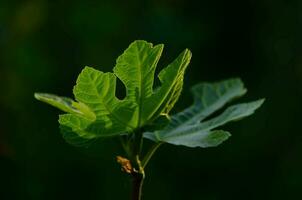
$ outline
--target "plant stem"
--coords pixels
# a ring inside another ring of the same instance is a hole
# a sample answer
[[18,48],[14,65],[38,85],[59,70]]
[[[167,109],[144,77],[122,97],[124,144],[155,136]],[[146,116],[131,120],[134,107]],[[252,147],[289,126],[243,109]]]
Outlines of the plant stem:
[[128,145],[125,146],[129,148],[123,148],[126,149],[131,149],[131,154],[127,156],[129,156],[132,166],[132,174],[131,172],[132,178],[132,200],[141,200],[143,183],[145,176],[144,170],[141,164],[141,162],[139,158],[141,153],[143,142],[143,131],[139,129],[135,131],[134,131],[129,141]]
[[136,159],[136,163],[138,167],[138,170],[134,170],[132,174],[133,178],[133,186],[132,199],[135,200],[141,200],[142,195],[142,191],[143,183],[145,177],[145,173],[140,160],[139,161],[139,157],[137,154]]
[[142,168],[145,168],[148,163],[149,162],[151,158],[159,147],[162,146],[160,145],[164,143],[158,142],[160,143],[156,143],[152,146],[143,159],[141,163],[142,163]]
[[143,142],[143,135],[141,130],[136,130],[133,134],[131,138],[127,141],[127,138],[121,138],[121,143],[126,153],[129,158],[132,165],[132,173],[131,171],[132,179],[132,200],[141,200],[142,196],[142,191],[143,183],[145,178],[145,174],[144,169],[153,155],[160,146],[163,143],[157,143],[153,145],[147,153],[142,161],[140,161],[140,156],[142,148]]
[[139,171],[137,172],[133,172],[132,177],[133,175],[133,187],[132,196],[132,200],[141,200],[142,196],[142,192],[143,184],[145,178],[145,174],[144,169],[153,155],[160,146],[163,143],[155,143],[157,144],[153,145],[144,158],[142,162],[139,160],[139,156],[137,154],[136,159],[136,163],[139,168]]
[[133,181],[132,196],[132,200],[141,200],[142,196],[142,192],[143,182],[145,177],[144,174],[139,173],[135,172],[133,174]]

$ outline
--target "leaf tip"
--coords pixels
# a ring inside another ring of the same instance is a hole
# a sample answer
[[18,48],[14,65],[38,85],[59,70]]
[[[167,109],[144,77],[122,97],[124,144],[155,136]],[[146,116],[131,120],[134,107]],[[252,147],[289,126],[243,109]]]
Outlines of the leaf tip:
[[263,99],[256,100],[254,103],[255,110],[262,106],[266,99],[265,98],[261,98]]
[[192,51],[191,53],[190,49],[186,48],[183,52],[184,52],[184,56],[187,60],[188,58],[188,61],[190,61],[192,57]]
[[40,100],[40,94],[42,93],[34,93],[34,98],[38,100]]
[[265,98],[261,98],[263,99],[254,100],[256,101],[251,102],[252,106],[254,109],[255,110],[261,106],[265,101]]
[[147,45],[152,48],[153,47],[153,43],[149,42],[148,42],[145,40],[140,39],[133,41],[129,46],[129,47],[137,45],[138,46],[143,45]]
[[83,67],[82,72],[87,71],[96,70],[92,67],[88,66],[84,66],[84,69]]
[[34,92],[34,98],[40,101],[46,102],[44,101],[46,101],[47,104],[47,101],[45,100],[53,98],[54,98],[54,95],[47,93],[40,93],[36,92],[35,94]]

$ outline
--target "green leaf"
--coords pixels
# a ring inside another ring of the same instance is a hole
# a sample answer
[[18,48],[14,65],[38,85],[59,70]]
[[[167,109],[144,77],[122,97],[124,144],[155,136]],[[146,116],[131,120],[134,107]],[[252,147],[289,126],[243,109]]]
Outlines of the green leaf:
[[[79,119],[74,115],[64,114],[66,115],[60,115],[59,121],[60,125],[60,130],[62,134],[64,139],[70,144],[80,147],[87,147],[91,144],[97,140],[94,134],[88,131],[84,132],[83,131],[85,128],[90,122],[88,120],[88,122],[84,119]],[[72,118],[74,119],[69,119]]]
[[261,106],[264,100],[260,100],[248,103],[239,104],[229,107],[221,114],[211,119],[203,120],[224,106],[228,102],[235,98],[243,95],[246,91],[240,79],[232,79],[212,84],[207,83],[203,84],[199,84],[193,87],[194,102],[192,106],[177,114],[171,117],[170,123],[162,130],[144,133],[144,137],[157,142],[166,142],[171,144],[188,146],[189,147],[209,147],[216,146],[226,140],[230,135],[228,132],[220,130],[212,130],[227,123],[233,121],[238,120],[251,115],[255,110]]
[[215,131],[206,130],[200,131],[202,130],[196,130],[195,131],[193,127],[190,128],[192,129],[184,130],[182,132],[177,135],[176,134],[161,138],[157,133],[156,136],[156,140],[151,135],[147,135],[147,138],[153,140],[157,141],[166,142],[175,145],[180,145],[189,147],[193,148],[194,147],[203,147],[201,148],[215,147],[222,143],[222,142],[226,140],[231,136],[229,132],[221,130],[213,130]]
[[135,102],[139,105],[143,105],[145,99],[149,98],[153,93],[153,89],[154,75],[156,67],[163,50],[163,46],[162,44],[154,46],[150,43],[143,41],[137,41],[132,43],[116,61],[116,65],[113,70],[115,75],[123,82],[126,88],[127,96],[126,98],[131,101]]
[[65,97],[61,97],[56,95],[45,93],[35,93],[34,95],[36,99],[49,104],[65,112],[74,114],[81,115],[89,119],[94,120],[96,117],[94,113],[90,110],[90,108],[85,105],[86,104],[76,102],[69,98]]
[[199,125],[203,128],[212,129],[223,125],[229,122],[233,121],[237,121],[249,116],[253,114],[255,111],[257,109],[263,104],[264,100],[265,99],[261,99],[259,100],[247,103],[238,104],[233,106],[228,107],[223,113],[216,117],[205,121]]
[[190,50],[186,49],[167,67],[160,72],[158,76],[161,83],[161,87],[149,98],[147,99],[145,104],[145,108],[143,112],[143,119],[147,121],[147,120],[155,118],[162,114],[167,115],[173,107],[175,103],[178,99],[180,95],[182,90],[184,74],[192,56]]
[[[83,103],[89,107],[94,112],[96,116],[96,120],[86,128],[94,129],[97,134],[103,137],[115,135],[124,132],[133,130],[135,127],[135,112],[136,106],[133,102],[125,100],[120,100],[115,96],[116,84],[116,76],[112,73],[104,73],[89,67],[85,67],[77,79],[77,83],[73,90],[76,100]],[[95,128],[98,126],[98,129]]]
[[[113,136],[132,132],[137,129],[149,123],[160,115],[167,114],[172,108],[179,96],[182,88],[184,72],[190,61],[191,57],[190,51],[186,49],[167,67],[162,70],[158,75],[161,85],[154,90],[154,79],[156,67],[163,49],[163,45],[153,45],[145,41],[138,40],[132,43],[117,60],[113,73],[109,72],[105,73],[94,69],[90,67],[85,67],[78,77],[76,85],[73,91],[76,101],[63,97],[59,97],[54,95],[36,94],[36,98],[60,109],[68,113],[60,116],[59,122],[62,126],[63,134],[66,138],[72,132],[86,140],[103,137]],[[126,97],[123,99],[118,99],[115,94],[116,88],[116,78],[120,79],[126,87]],[[71,138],[75,138],[73,134]]]
[[[91,139],[96,137],[96,134],[93,132],[88,131],[87,128],[93,121],[90,120],[85,118],[78,115],[70,114],[64,114],[59,116],[59,122],[62,127],[66,130],[67,127],[71,129],[68,130],[71,130],[79,135],[80,137],[88,139]],[[62,133],[65,134],[67,133]]]
[[194,124],[204,119],[213,113],[221,108],[229,102],[236,98],[243,96],[247,91],[244,86],[241,80],[237,78],[231,79],[222,81],[215,83],[201,83],[196,85],[192,87],[192,91],[194,99],[193,105],[181,112],[171,117],[171,127],[180,126],[185,126],[190,124]]
[[154,75],[157,64],[163,49],[163,45],[157,45],[152,48],[152,44],[147,42],[138,40],[131,44],[127,50],[117,59],[117,63],[114,69],[115,75],[125,84],[127,93],[126,100],[132,102],[137,105],[136,117],[136,122],[133,126],[136,128],[141,127],[151,120],[157,117],[161,114],[171,110],[181,91],[182,87],[184,72],[190,61],[191,57],[190,51],[186,49],[167,67],[160,72],[158,77],[161,83],[160,87],[153,91]]

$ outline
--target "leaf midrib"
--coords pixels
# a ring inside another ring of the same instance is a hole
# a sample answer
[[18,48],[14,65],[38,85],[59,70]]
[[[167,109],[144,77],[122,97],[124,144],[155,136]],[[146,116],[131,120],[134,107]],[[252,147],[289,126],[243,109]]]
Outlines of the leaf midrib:
[[[154,110],[147,118],[148,119],[150,119],[159,109],[166,99],[168,95],[169,95],[171,91],[174,87],[180,75],[179,70],[176,77],[173,81],[173,84],[171,84],[170,89],[169,87],[168,92],[166,92],[164,96],[161,100],[160,102]],[[186,56],[186,54],[184,54],[181,61],[181,65],[182,65],[179,69],[183,70],[183,66],[185,63],[183,61]],[[160,92],[160,91],[161,90],[157,91]]]
[[[205,118],[200,118],[203,116],[207,116],[212,114],[211,110],[221,104],[222,104],[223,100],[221,97],[225,96],[235,96],[232,98],[237,98],[245,94],[246,90],[245,91],[244,87],[240,94],[239,92],[236,96],[232,94],[237,92],[235,91],[242,89],[238,86],[235,86],[232,90],[232,91],[225,95],[221,95],[218,91],[216,87],[215,89],[215,93],[216,92],[218,96],[220,96],[218,100],[214,103],[209,106],[205,105],[206,102],[204,98],[201,99],[200,103],[203,104],[204,108],[203,110],[198,113],[195,113],[195,115],[184,122],[181,123],[176,125],[177,128],[180,128],[190,124],[198,119],[201,119],[198,121],[201,121]],[[195,106],[193,103],[192,108],[196,107]],[[227,97],[223,97],[225,98]],[[220,105],[219,107],[221,107]],[[191,109],[190,107],[189,109]]]
[[[143,97],[142,92],[143,94],[142,89],[142,64],[140,60],[141,59],[138,59],[138,63],[139,77],[139,82],[140,80],[139,87],[140,85],[139,90],[139,103],[138,108],[139,106],[138,116],[138,120],[137,125],[139,128],[141,124],[141,120],[142,106],[143,108],[142,103],[142,95]],[[139,49],[137,45],[136,48],[137,46],[137,50],[139,53]]]

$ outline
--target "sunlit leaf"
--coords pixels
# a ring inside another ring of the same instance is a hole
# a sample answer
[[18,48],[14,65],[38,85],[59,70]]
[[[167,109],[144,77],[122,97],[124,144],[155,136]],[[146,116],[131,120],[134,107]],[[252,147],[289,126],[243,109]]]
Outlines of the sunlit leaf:
[[[158,45],[154,46],[150,43],[139,40],[132,43],[117,60],[113,73],[109,72],[105,73],[89,67],[85,67],[79,76],[73,91],[76,100],[54,95],[37,93],[35,97],[40,100],[58,108],[67,113],[60,116],[59,122],[62,127],[64,138],[76,138],[74,133],[82,139],[87,140],[104,137],[108,137],[132,132],[137,129],[149,123],[161,115],[166,114],[170,111],[177,100],[181,92],[183,81],[184,72],[190,61],[191,57],[190,51],[186,49],[168,66],[159,73],[160,86],[154,90],[154,80],[156,67],[163,49],[163,45]],[[126,96],[123,100],[116,97],[116,78],[121,80],[125,86],[126,90]],[[67,137],[73,132],[72,137]]]

